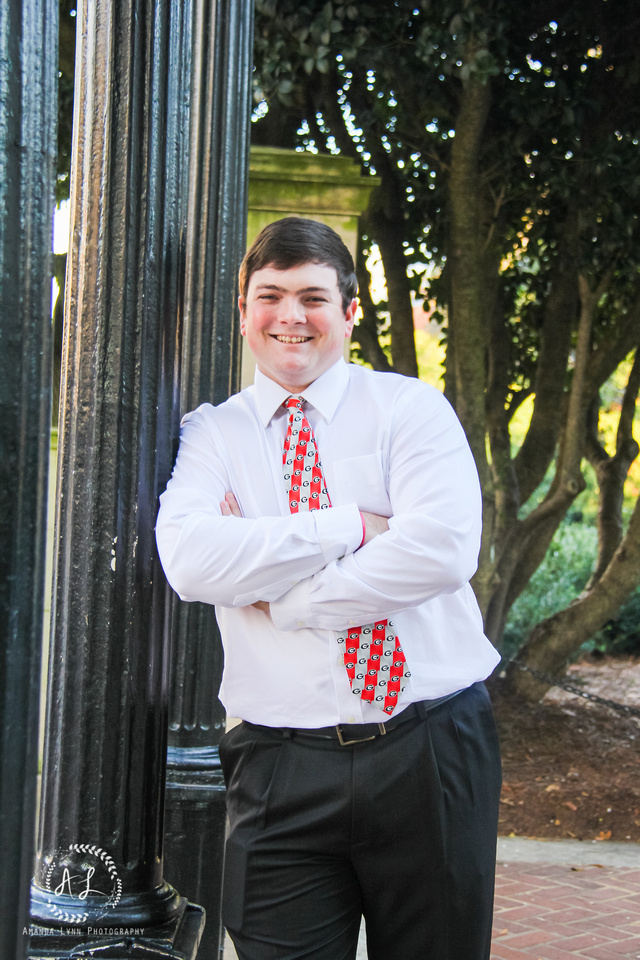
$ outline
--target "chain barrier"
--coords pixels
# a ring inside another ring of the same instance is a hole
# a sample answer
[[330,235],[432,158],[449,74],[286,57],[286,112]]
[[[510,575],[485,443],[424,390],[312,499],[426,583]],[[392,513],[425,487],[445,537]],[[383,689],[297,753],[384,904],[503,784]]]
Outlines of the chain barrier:
[[640,709],[610,700],[591,693],[570,682],[532,668],[516,659],[508,658],[503,658],[503,663],[512,664],[521,670],[528,672],[537,679],[552,686],[557,687],[595,703],[640,718]]

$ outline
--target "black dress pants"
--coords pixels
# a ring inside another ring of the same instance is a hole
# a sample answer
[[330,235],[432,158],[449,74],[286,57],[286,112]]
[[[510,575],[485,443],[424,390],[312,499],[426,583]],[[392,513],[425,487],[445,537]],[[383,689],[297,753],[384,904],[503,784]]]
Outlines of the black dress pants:
[[476,684],[417,719],[405,722],[377,739],[342,747],[335,741],[297,737],[241,724],[223,737],[220,754],[228,791],[229,832],[226,850],[222,918],[242,960],[354,960],[360,923],[364,914],[369,960],[489,960],[498,808],[501,775],[498,745],[490,703],[484,685]]

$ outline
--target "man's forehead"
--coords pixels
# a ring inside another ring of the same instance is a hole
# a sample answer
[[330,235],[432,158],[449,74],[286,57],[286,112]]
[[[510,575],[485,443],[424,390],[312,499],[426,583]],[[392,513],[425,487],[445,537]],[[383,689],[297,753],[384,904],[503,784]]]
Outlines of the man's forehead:
[[318,291],[322,291],[334,293],[338,290],[338,279],[336,269],[329,265],[312,262],[306,262],[286,269],[280,269],[270,264],[254,272],[250,277],[249,286],[254,289],[268,289],[300,293]]

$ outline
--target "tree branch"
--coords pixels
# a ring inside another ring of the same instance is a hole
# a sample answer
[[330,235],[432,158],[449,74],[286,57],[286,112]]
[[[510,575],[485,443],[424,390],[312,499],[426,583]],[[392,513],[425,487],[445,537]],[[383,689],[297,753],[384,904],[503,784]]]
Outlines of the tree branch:
[[545,304],[539,351],[533,388],[535,395],[534,409],[528,431],[515,459],[515,466],[522,503],[526,502],[544,478],[555,453],[566,410],[564,403],[566,372],[571,343],[571,334],[577,309],[577,271],[573,252],[577,241],[577,217],[572,211],[565,219],[559,244],[559,252]]

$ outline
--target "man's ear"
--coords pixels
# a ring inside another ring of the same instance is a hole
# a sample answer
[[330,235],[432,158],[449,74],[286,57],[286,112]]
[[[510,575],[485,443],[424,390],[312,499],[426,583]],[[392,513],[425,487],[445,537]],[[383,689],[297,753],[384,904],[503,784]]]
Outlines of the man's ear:
[[245,326],[246,328],[245,307],[245,303],[244,299],[241,294],[238,299],[238,307],[240,314],[240,330],[242,335],[245,337],[246,333]]
[[351,335],[355,321],[355,317],[358,307],[358,302],[356,298],[354,298],[349,305],[345,313],[346,328],[345,331],[345,338],[347,338]]

